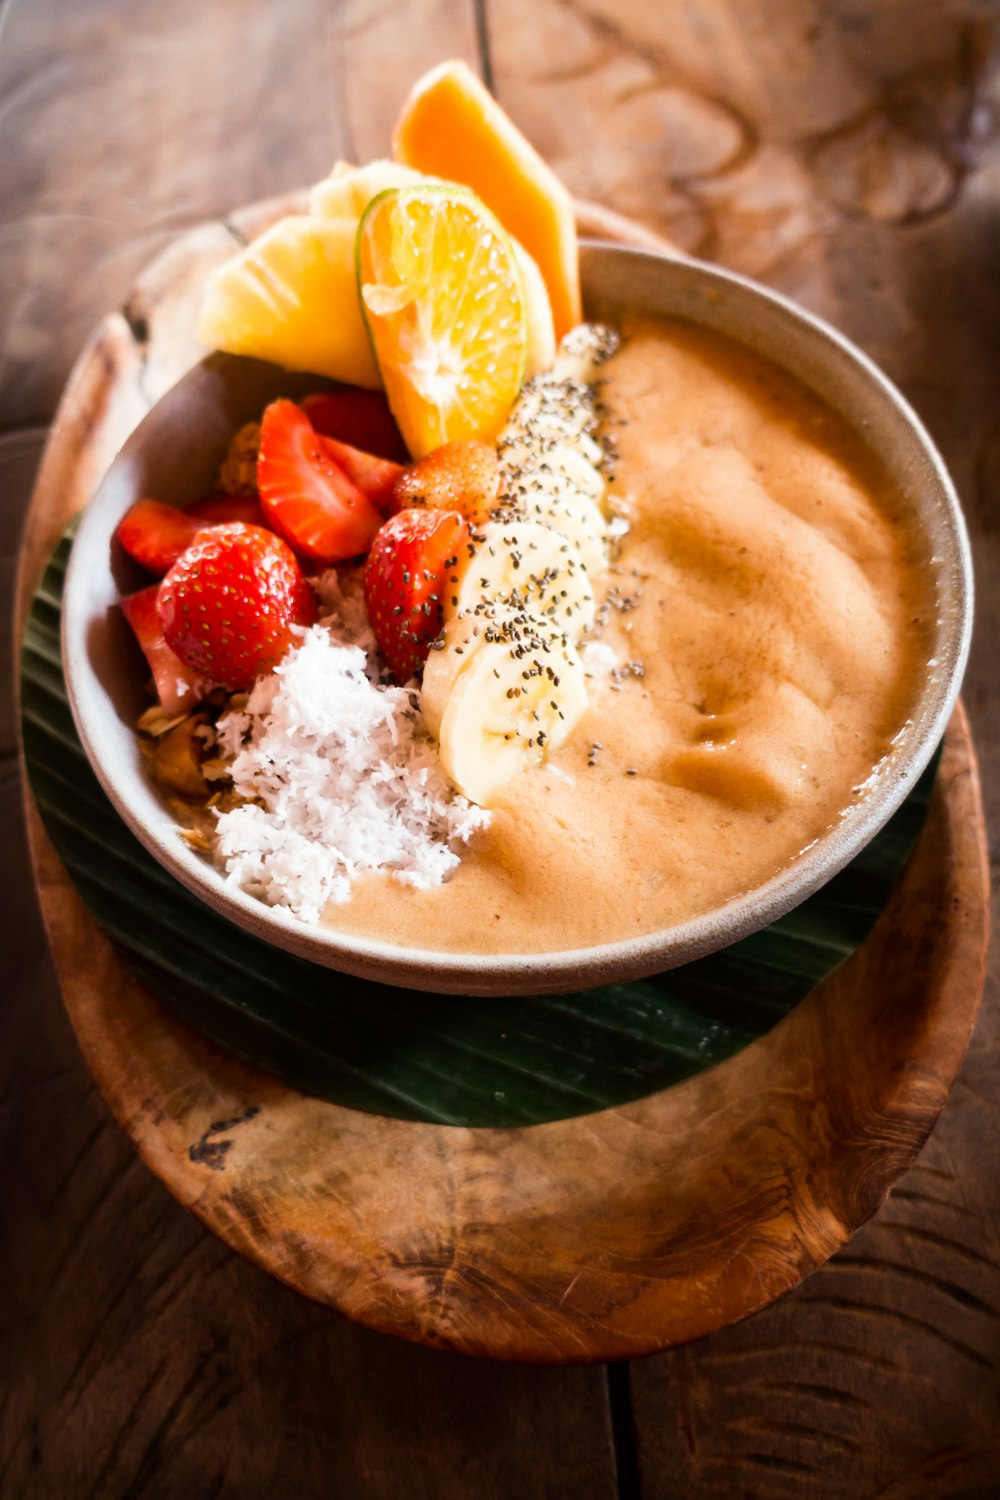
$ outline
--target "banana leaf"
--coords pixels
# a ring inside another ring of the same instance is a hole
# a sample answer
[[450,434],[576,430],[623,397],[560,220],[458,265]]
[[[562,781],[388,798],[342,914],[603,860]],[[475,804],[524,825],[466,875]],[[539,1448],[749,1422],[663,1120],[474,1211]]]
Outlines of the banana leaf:
[[59,637],[62,588],[72,539],[68,533],[54,553],[34,599],[23,646],[21,673],[22,736],[29,778],[44,824],[77,890],[128,964],[166,1007],[215,1042],[302,1090],[355,1109],[412,1120],[482,1127],[523,1125],[584,1114],[662,1090],[725,1059],[760,1037],[861,944],[884,906],[924,824],[936,769],[936,760],[889,824],[844,871],[786,917],[720,953],[642,981],[557,996],[510,999],[438,996],[400,990],[345,976],[282,952],[219,917],[166,873],[119,819],[89,766],[72,721],[62,670]]

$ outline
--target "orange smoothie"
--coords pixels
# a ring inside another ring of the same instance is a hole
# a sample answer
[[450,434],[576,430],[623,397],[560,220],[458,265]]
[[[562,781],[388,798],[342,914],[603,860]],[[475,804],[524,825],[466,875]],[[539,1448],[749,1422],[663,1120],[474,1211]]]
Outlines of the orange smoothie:
[[869,450],[841,418],[779,369],[723,337],[681,322],[640,320],[623,328],[622,348],[602,370],[606,431],[616,451],[610,494],[631,523],[616,562],[595,584],[600,606],[594,636],[615,653],[616,666],[593,663],[587,715],[551,759],[510,783],[450,879],[434,890],[411,891],[382,876],[362,878],[348,904],[328,908],[328,922],[340,930],[461,952],[555,951],[640,936],[707,911],[765,881],[795,860],[858,796],[905,726],[928,655],[934,593],[928,571]]

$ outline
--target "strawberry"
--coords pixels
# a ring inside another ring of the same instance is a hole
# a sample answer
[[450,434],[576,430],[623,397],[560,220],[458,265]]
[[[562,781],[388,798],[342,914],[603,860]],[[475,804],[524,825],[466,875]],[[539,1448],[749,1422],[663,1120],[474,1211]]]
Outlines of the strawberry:
[[326,450],[348,477],[378,508],[383,516],[394,513],[393,491],[396,483],[405,471],[402,465],[379,457],[331,437],[323,437],[322,441]]
[[416,507],[460,511],[472,523],[483,523],[497,503],[500,481],[499,461],[493,445],[473,440],[449,442],[433,450],[420,460],[403,471],[395,486],[393,500],[397,509]]
[[166,642],[189,668],[231,691],[250,688],[257,677],[273,669],[296,640],[295,627],[312,624],[317,614],[317,600],[290,548],[274,533],[242,522],[203,530],[167,573],[159,588],[158,612]]
[[374,504],[333,459],[303,410],[289,400],[277,400],[266,408],[262,419],[257,473],[260,496],[267,521],[304,560],[322,568],[366,552],[383,519]]
[[167,643],[159,618],[157,602],[159,585],[151,585],[136,593],[122,598],[121,607],[145,655],[151,671],[161,707],[169,715],[190,711],[210,691],[213,684],[200,676],[180,659]]
[[149,499],[142,499],[133,504],[120,523],[115,534],[125,551],[148,571],[161,577],[191,542],[200,526],[187,518],[183,510]]
[[461,552],[469,543],[469,530],[465,518],[456,512],[406,510],[389,519],[378,532],[365,566],[364,581],[367,606],[376,641],[394,677],[400,682],[407,682],[425,662],[431,643],[442,629],[443,598]]
[[185,508],[184,514],[198,520],[202,527],[208,524],[226,524],[238,521],[267,528],[263,510],[255,494],[234,494],[217,491],[193,503]]
[[323,435],[352,444],[374,455],[404,463],[408,461],[409,454],[383,392],[346,386],[337,390],[308,396],[301,403],[315,430]]
[[149,499],[142,499],[133,504],[117,528],[116,535],[125,551],[151,573],[162,577],[205,525],[239,520],[254,524],[263,523],[263,513],[255,497],[213,495],[183,510]]

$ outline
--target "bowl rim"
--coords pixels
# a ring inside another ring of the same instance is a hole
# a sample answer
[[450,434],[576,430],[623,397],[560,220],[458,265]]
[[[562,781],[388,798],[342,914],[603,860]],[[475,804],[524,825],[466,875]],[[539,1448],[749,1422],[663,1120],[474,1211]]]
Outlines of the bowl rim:
[[[779,321],[830,346],[908,431],[933,486],[950,553],[940,560],[955,586],[950,603],[958,626],[946,637],[944,655],[919,696],[920,721],[913,733],[902,736],[883,772],[875,772],[872,790],[789,864],[763,882],[694,917],[647,934],[588,947],[532,953],[468,953],[406,946],[309,924],[242,891],[179,838],[150,779],[131,761],[113,775],[115,741],[135,733],[109,710],[109,692],[86,647],[87,553],[107,543],[122,511],[107,517],[110,476],[142,448],[147,417],[189,380],[237,356],[209,355],[161,397],[123,445],[81,518],[67,570],[62,613],[62,651],[68,698],[84,751],[110,800],[137,838],[174,877],[217,912],[266,941],[323,966],[403,988],[451,993],[512,995],[543,994],[639,978],[698,958],[749,935],[790,911],[835,875],[889,820],[926,767],[943,733],[958,695],[972,634],[973,590],[971,551],[958,497],[947,470],[923,423],[898,389],[868,356],[829,323],[786,297],[742,275],[699,260],[597,240],[580,243],[583,271],[610,255],[637,275],[682,272],[699,280],[711,297],[731,293],[750,299]],[[725,335],[753,350],[754,344],[730,328]],[[797,380],[810,384],[790,366],[783,365]]]

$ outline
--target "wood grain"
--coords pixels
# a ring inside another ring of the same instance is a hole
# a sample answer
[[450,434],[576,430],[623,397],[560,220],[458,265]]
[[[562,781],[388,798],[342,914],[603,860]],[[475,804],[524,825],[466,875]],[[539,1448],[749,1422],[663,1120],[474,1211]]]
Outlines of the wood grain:
[[[996,405],[1000,312],[994,243],[1000,163],[994,6],[921,0],[900,4],[702,5],[671,8],[670,21],[638,3],[518,4],[518,29],[495,38],[494,71],[500,96],[532,129],[545,152],[559,151],[568,181],[674,236],[683,247],[761,276],[836,322],[881,363],[914,401],[956,476],[970,525],[978,572],[977,627],[964,694],[984,765],[988,822],[998,827],[1000,716],[994,665],[1000,644],[996,514],[1000,498],[1000,436]],[[995,955],[982,1016],[951,1101],[918,1163],[846,1253],[862,1262],[840,1277],[841,1255],[783,1303],[715,1340],[632,1367],[627,1394],[635,1420],[624,1427],[643,1496],[991,1496],[998,1492],[998,1344],[990,1311],[1000,1305],[997,1088],[1000,1016]],[[592,131],[640,143],[641,169],[627,150],[591,152]],[[817,1285],[837,1300],[809,1301]],[[539,63],[525,70],[523,46]]]
[[[579,1119],[519,1130],[461,1130],[366,1116],[300,1095],[220,1053],[168,1017],[129,974],[83,909],[33,819],[32,834],[44,911],[73,1024],[103,1093],[145,1160],[177,1196],[233,1247],[299,1289],[386,1333],[471,1354],[554,1363],[627,1357],[693,1339],[745,1316],[796,1284],[872,1213],[928,1134],[964,1051],[983,980],[985,883],[974,756],[962,715],[957,716],[921,857],[863,950],[768,1036],[709,1073],[637,1104]],[[129,303],[146,338],[139,357],[113,365],[100,338],[71,388],[66,421],[59,417],[32,510],[57,536],[76,491],[65,480],[64,447],[89,464],[89,443],[75,410],[101,380],[130,389],[190,351],[191,286],[227,247],[211,226],[194,231],[151,267]],[[241,232],[262,229],[284,206],[273,201],[243,213]],[[629,233],[627,225],[589,209],[605,234]]]
[[[292,1293],[234,1254],[181,1208],[143,1164],[112,1119],[83,1061],[62,1003],[39,916],[24,844],[19,776],[13,755],[13,673],[4,673],[0,802],[4,879],[0,894],[5,1003],[0,1008],[0,1279],[0,1494],[36,1500],[207,1497],[235,1500],[336,1495],[339,1500],[505,1500],[511,1494],[543,1500],[566,1487],[585,1500],[609,1500],[617,1491],[604,1375],[600,1370],[529,1371],[450,1358],[381,1338]],[[344,111],[360,123],[374,77],[385,109],[422,66],[470,46],[475,24],[471,6],[404,0],[391,9],[301,0],[215,0],[211,8],[191,0],[7,0],[0,15],[0,97],[7,147],[0,157],[4,226],[0,242],[0,523],[7,598],[13,600],[14,565],[44,433],[79,350],[108,309],[123,305],[141,267],[181,232],[242,202],[309,180],[351,149]],[[406,56],[384,54],[361,82],[368,15],[372,29],[407,37]],[[12,620],[3,619],[5,662],[11,659]]]
[[224,1055],[166,1016],[120,964],[71,890],[45,837],[33,827],[40,890],[64,992],[85,1056],[112,1108],[157,1176],[232,1246],[294,1286],[385,1332],[471,1353],[544,1362],[624,1357],[694,1338],[739,1318],[793,1286],[875,1210],[932,1126],[965,1048],[982,974],[984,877],[970,746],[959,720],[919,857],[867,945],[764,1040],[722,1066],[652,1099],[591,1117],[518,1131],[470,1131],[366,1117],[294,1093]]
[[[0,1266],[7,1295],[0,1350],[0,1489],[13,1495],[322,1495],[607,1496],[618,1494],[599,1372],[486,1367],[388,1343],[261,1278],[181,1211],[115,1129],[76,1051],[43,944],[20,848],[17,788],[9,758],[0,777],[5,854],[4,941],[9,977],[2,1014]],[[995,395],[1000,316],[994,241],[1000,168],[995,73],[987,67],[993,6],[972,0],[701,0],[697,6],[648,7],[639,0],[511,0],[482,8],[499,95],[580,194],[637,214],[685,247],[757,272],[839,323],[883,363],[917,403],[960,481],[977,560],[980,610],[965,694],[984,767],[987,808],[1000,813],[997,548],[1000,454]],[[1,22],[0,91],[10,147],[0,158],[4,432],[0,453],[4,555],[12,560],[38,443],[81,344],[107,308],[119,305],[156,248],[207,217],[317,175],[333,156],[383,152],[385,131],[351,142],[373,103],[383,116],[419,68],[453,51],[473,58],[473,8],[402,0],[393,8],[303,0],[217,0],[210,13],[192,0],[8,0]],[[621,1493],[646,1497],[816,1494],[984,1500],[1000,1489],[981,1437],[997,1449],[997,1356],[981,1333],[988,1315],[882,1265],[865,1296],[951,1333],[956,1318],[993,1373],[917,1329],[901,1344],[899,1322],[796,1301],[837,1271],[836,1261],[775,1307],[704,1344],[614,1370]],[[921,1158],[848,1253],[862,1253],[886,1219],[905,1221],[904,1258],[997,1306],[999,1005],[995,956],[980,1024],[948,1105]],[[708,1355],[758,1347],[752,1380]],[[845,1443],[809,1442],[800,1428],[831,1429],[864,1415],[864,1427],[840,1426]],[[917,191],[938,169],[958,195]],[[831,1393],[842,1392],[846,1417],[829,1416]],[[290,45],[270,45],[278,16]]]

